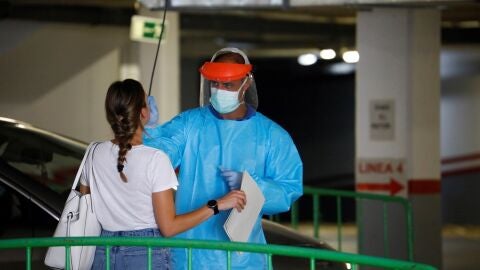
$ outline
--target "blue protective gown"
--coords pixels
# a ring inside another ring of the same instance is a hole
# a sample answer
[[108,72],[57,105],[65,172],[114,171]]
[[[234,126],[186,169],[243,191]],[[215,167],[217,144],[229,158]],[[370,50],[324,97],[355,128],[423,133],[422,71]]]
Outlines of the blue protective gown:
[[[182,214],[204,206],[208,200],[220,198],[229,192],[229,188],[220,175],[219,166],[238,171],[248,171],[263,192],[265,199],[265,203],[248,241],[254,243],[266,243],[261,224],[261,218],[263,214],[269,215],[287,211],[293,202],[302,195],[303,189],[302,181],[303,167],[299,154],[289,134],[277,124],[260,113],[254,111],[253,116],[241,121],[219,119],[212,112],[209,107],[205,106],[181,113],[170,121],[154,129],[147,129],[144,138],[144,144],[161,149],[169,155],[174,167],[179,167],[179,186],[175,196],[176,210],[177,214]],[[176,236],[178,238],[211,240],[230,241],[222,227],[230,211],[222,211],[198,226]],[[227,256],[225,251],[193,250],[192,269],[226,269]],[[268,266],[266,256],[260,254],[232,252],[232,269],[264,269]],[[187,269],[187,249],[177,249],[172,252],[175,269]]]

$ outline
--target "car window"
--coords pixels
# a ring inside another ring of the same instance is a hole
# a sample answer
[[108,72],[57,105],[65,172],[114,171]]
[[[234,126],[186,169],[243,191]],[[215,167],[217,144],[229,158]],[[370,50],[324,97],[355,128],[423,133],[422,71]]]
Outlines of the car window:
[[[0,181],[0,239],[17,238],[44,237],[51,237],[56,227],[57,220],[47,213],[36,204],[19,192]],[[2,249],[0,252],[0,269],[25,269],[25,262],[26,258],[24,249]],[[31,256],[33,269],[47,269],[43,263],[43,259],[46,252],[46,248],[33,248]]]
[[2,127],[0,130],[0,158],[9,165],[35,181],[60,194],[65,194],[70,189],[83,154],[84,149],[66,144],[61,142],[54,137],[24,129],[16,127]]
[[50,215],[36,204],[16,190],[0,182],[0,238],[12,238],[35,237],[43,237],[52,235],[58,221]]

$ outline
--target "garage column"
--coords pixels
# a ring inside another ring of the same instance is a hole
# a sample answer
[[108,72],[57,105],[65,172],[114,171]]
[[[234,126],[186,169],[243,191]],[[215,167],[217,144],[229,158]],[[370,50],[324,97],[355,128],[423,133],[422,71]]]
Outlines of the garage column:
[[[375,8],[370,11],[359,11],[357,18],[357,47],[360,57],[357,67],[356,90],[356,183],[357,191],[404,197],[412,203],[414,236],[413,260],[441,267],[442,256],[441,237],[440,170],[440,135],[439,131],[440,81],[439,68],[440,42],[440,11],[433,9],[411,8]],[[370,202],[362,202],[358,217],[361,241],[359,248],[362,254],[385,256],[402,259],[408,259],[406,249],[408,245],[406,241],[405,218],[401,207],[388,206],[388,231],[386,232],[381,224],[384,216],[383,208]],[[385,241],[387,235],[389,240]]]
[[[179,16],[178,12],[167,12],[166,17],[164,37],[159,50],[152,87],[151,95],[155,96],[159,111],[159,124],[169,120],[180,112],[180,31]],[[152,43],[140,43],[139,48],[139,65],[141,74],[140,78],[145,88],[145,91],[148,91],[157,45]],[[162,19],[163,15],[163,11],[150,11],[145,8],[141,8],[139,15]]]

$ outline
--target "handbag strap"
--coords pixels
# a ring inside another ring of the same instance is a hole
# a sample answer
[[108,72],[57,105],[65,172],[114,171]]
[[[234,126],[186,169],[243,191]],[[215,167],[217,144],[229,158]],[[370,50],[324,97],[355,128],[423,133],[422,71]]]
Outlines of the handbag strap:
[[93,146],[99,143],[95,141],[90,143],[85,152],[85,154],[83,158],[79,168],[76,175],[75,180],[73,184],[71,189],[75,190],[78,183],[80,179],[80,177],[83,171],[87,157],[90,155],[91,150]]

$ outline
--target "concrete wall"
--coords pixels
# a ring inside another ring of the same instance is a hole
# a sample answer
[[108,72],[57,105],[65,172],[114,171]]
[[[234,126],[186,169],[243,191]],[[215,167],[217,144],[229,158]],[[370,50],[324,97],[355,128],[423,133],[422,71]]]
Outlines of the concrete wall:
[[[442,72],[441,128],[441,145],[442,157],[465,157],[472,154],[477,157],[480,152],[480,48],[446,48],[441,56]],[[480,213],[474,209],[480,209],[480,200],[477,193],[480,188],[480,173],[478,169],[480,165],[480,160],[476,158],[472,159],[464,159],[458,162],[450,163],[443,166],[444,171],[463,169],[472,170],[467,173],[453,173],[442,177],[442,197],[443,201],[442,210],[443,224],[480,224]]]
[[444,50],[441,57],[442,75],[441,125],[441,148],[443,157],[462,155],[473,152],[480,152],[480,48],[449,48]]
[[[155,72],[151,88],[151,95],[155,96],[159,112],[159,124],[169,120],[180,112],[180,66],[180,29],[179,14],[176,12],[167,12],[166,17],[166,29],[164,32],[164,38],[159,49]],[[138,43],[138,63],[141,73],[139,78],[142,82],[147,93],[150,83],[157,45],[156,43]],[[144,16],[158,18],[162,18],[163,13],[159,11],[150,11],[143,9],[139,13]]]
[[40,127],[54,131],[86,141],[110,138],[110,132],[104,115],[103,104],[106,91],[111,82],[120,78],[120,68],[129,51],[129,29],[124,27],[86,25],[4,20],[0,22],[0,115],[28,122]]

